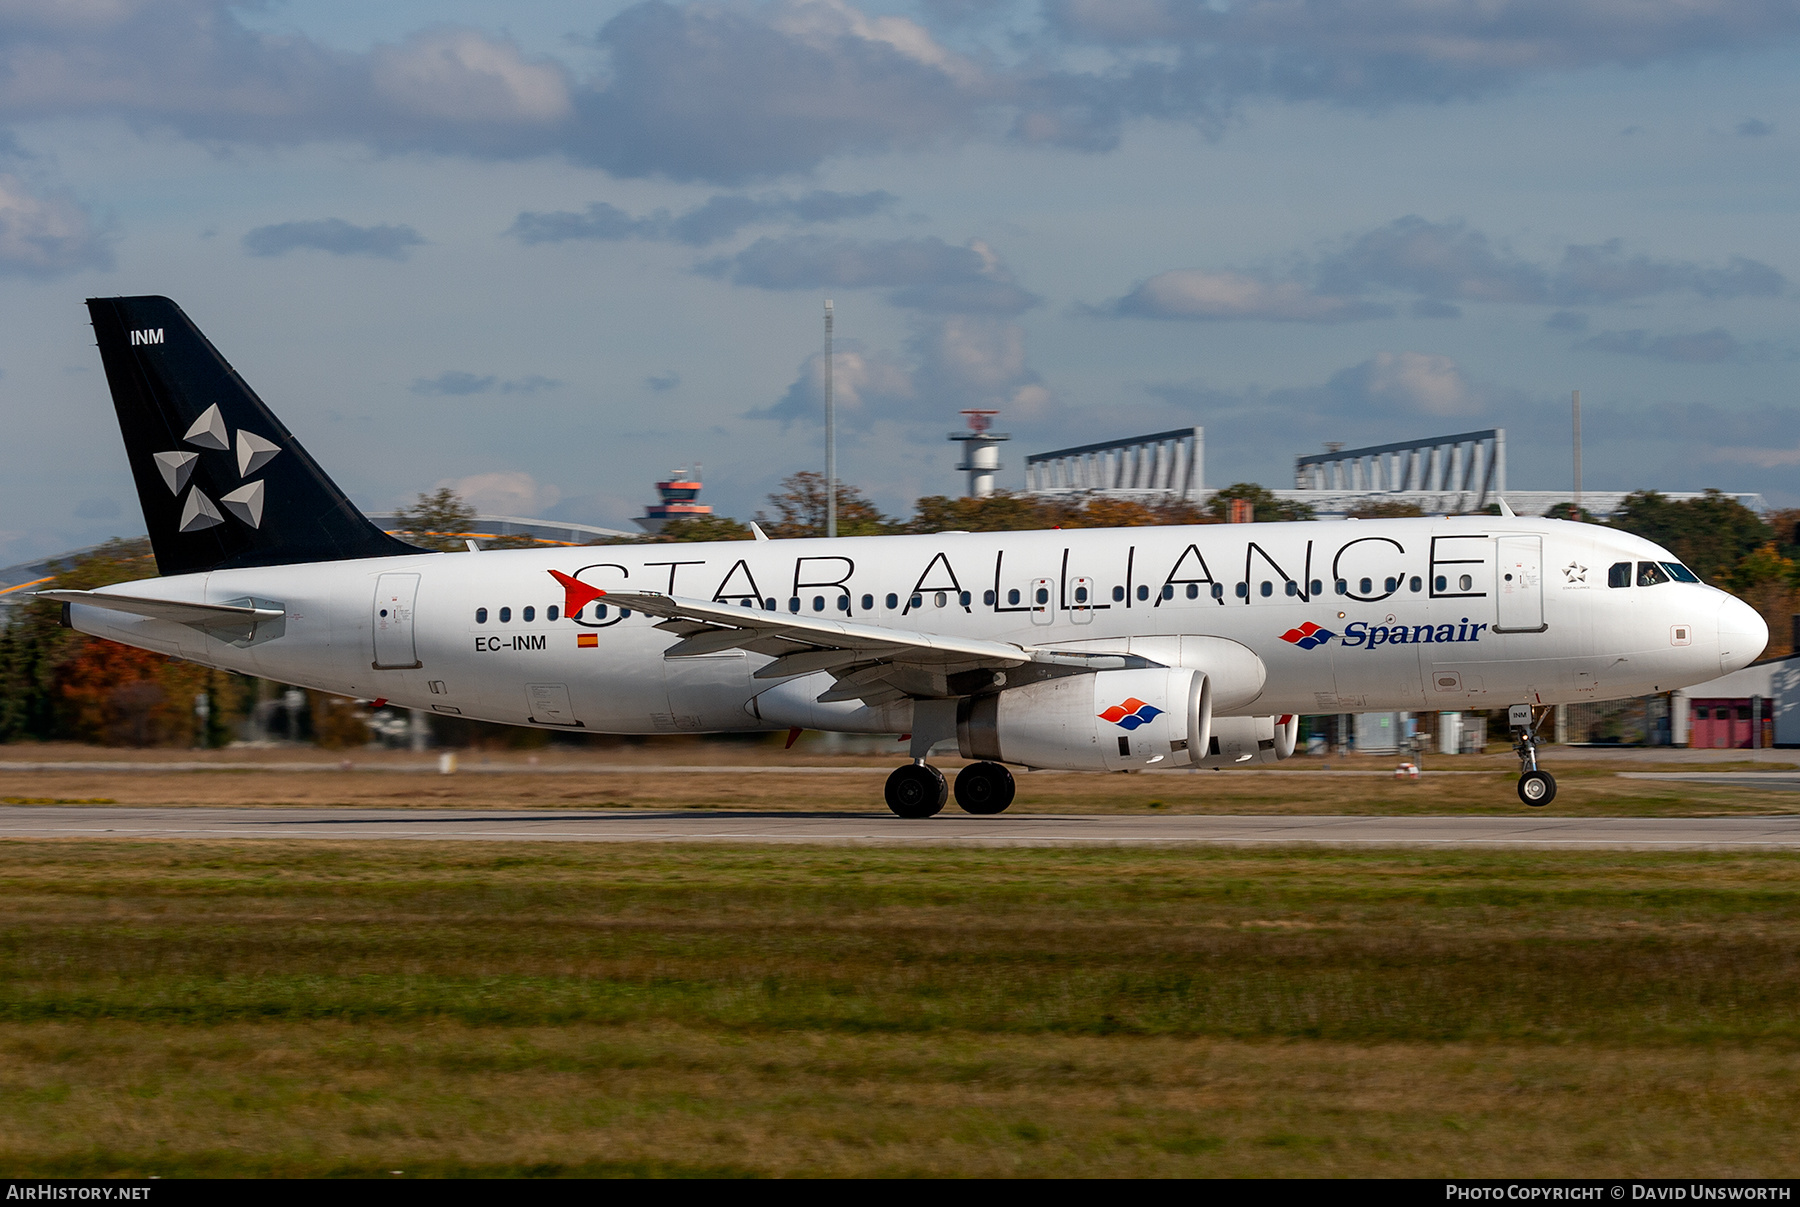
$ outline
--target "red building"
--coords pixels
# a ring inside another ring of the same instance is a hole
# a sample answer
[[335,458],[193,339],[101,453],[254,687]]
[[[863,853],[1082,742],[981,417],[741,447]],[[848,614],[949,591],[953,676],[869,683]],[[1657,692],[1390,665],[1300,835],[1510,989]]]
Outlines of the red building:
[[710,516],[713,509],[696,501],[702,487],[700,466],[696,463],[691,476],[685,468],[675,471],[670,480],[654,483],[662,501],[648,506],[645,515],[633,521],[648,533],[660,533],[667,522],[673,519]]

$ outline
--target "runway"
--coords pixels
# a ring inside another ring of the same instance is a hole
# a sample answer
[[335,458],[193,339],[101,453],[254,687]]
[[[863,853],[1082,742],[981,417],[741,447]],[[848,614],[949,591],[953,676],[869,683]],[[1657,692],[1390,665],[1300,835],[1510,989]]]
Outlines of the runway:
[[0,806],[0,839],[509,841],[1028,846],[1127,845],[1282,845],[1585,849],[1747,849],[1800,851],[1800,815],[1716,818],[1603,818],[1524,814],[1489,816],[1215,816],[1023,815],[980,818],[951,809],[931,820],[907,821],[885,814],[615,810],[408,810],[345,808],[185,808]]

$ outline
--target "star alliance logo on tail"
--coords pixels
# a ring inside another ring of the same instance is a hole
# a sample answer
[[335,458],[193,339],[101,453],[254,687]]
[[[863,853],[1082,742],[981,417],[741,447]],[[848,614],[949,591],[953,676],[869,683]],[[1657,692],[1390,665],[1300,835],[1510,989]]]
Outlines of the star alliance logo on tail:
[[1164,711],[1132,696],[1119,705],[1113,705],[1097,716],[1130,731],[1150,722]]
[[1281,639],[1297,646],[1302,649],[1309,650],[1324,644],[1337,635],[1311,622],[1307,622],[1296,628],[1291,629],[1281,635]]

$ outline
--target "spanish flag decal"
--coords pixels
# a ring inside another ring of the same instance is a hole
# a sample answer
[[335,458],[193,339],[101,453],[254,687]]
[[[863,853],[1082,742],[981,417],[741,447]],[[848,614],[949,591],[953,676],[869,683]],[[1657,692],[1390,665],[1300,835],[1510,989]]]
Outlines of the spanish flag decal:
[[577,634],[577,640],[578,648],[596,648],[598,644],[598,634],[588,633]]

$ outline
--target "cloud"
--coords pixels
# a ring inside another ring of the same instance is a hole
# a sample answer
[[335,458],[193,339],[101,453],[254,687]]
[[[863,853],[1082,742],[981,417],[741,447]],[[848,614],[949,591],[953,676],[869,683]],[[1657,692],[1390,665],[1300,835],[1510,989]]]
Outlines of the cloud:
[[1735,127],[1735,131],[1738,135],[1748,137],[1765,137],[1773,134],[1774,128],[1771,124],[1761,119],[1749,118],[1741,122]]
[[1197,268],[1166,271],[1146,280],[1109,308],[1111,313],[1133,317],[1211,321],[1244,320],[1332,323],[1393,316],[1393,307],[1343,297],[1321,296],[1303,282],[1292,280],[1273,282],[1234,272],[1208,272]]
[[122,513],[120,506],[115,499],[108,497],[82,499],[74,509],[73,513],[77,518],[88,519],[110,519],[119,517]]
[[0,275],[49,278],[91,268],[112,268],[113,260],[110,242],[99,232],[87,211],[63,193],[35,191],[18,176],[0,173]]
[[993,49],[959,53],[918,20],[868,13],[843,0],[778,0],[730,5],[642,0],[619,11],[586,43],[604,62],[591,74],[524,51],[507,36],[440,24],[362,52],[341,51],[295,33],[262,32],[245,25],[239,0],[102,0],[49,4],[0,5],[0,122],[103,116],[212,143],[356,142],[382,151],[422,150],[504,158],[552,153],[623,176],[737,183],[811,171],[831,158],[994,138],[1104,152],[1132,119],[1181,120],[1216,134],[1251,100],[1320,101],[1367,110],[1485,95],[1540,75],[1790,45],[1800,34],[1800,10],[1786,0],[1695,0],[1680,4],[1623,4],[1613,0],[1492,0],[1476,5],[1424,0],[1050,0],[1041,29],[1008,29],[1005,11],[982,0],[929,0],[924,9],[972,43],[965,20],[984,26]]
[[1589,316],[1580,312],[1567,310],[1559,310],[1551,314],[1546,320],[1544,325],[1547,329],[1559,331],[1580,332],[1587,330],[1590,324]]
[[1397,412],[1438,417],[1467,416],[1479,410],[1481,401],[1458,366],[1449,357],[1411,352],[1380,352],[1371,360],[1339,372],[1329,380],[1325,389],[1336,394],[1343,408],[1366,408],[1379,412]]
[[645,385],[654,392],[667,392],[679,385],[681,379],[678,372],[671,370],[664,373],[656,374],[645,379]]
[[[958,315],[939,319],[917,318],[903,356],[869,352],[857,345],[839,346],[834,355],[833,388],[839,424],[852,431],[866,433],[883,424],[934,431],[958,410],[975,408],[996,409],[1027,422],[1044,417],[1050,411],[1050,396],[1039,375],[1027,365],[1023,328],[1005,319],[986,315]],[[770,406],[749,411],[746,418],[779,420],[785,428],[794,423],[823,424],[823,357],[809,356],[782,398]]]
[[447,370],[434,377],[415,379],[410,388],[412,393],[428,395],[461,396],[489,393],[497,390],[503,394],[531,394],[562,387],[564,383],[559,380],[535,374],[504,381],[493,375],[482,376],[463,371]]
[[1723,329],[1716,328],[1709,331],[1664,335],[1652,337],[1643,329],[1602,332],[1578,344],[1580,348],[1632,355],[1679,363],[1716,363],[1739,358],[1745,351],[1743,345]]
[[528,473],[511,471],[493,471],[437,481],[432,489],[449,488],[480,513],[494,515],[533,516],[557,503],[562,497],[562,492],[555,486],[540,484]]
[[855,195],[818,190],[800,196],[721,194],[677,216],[661,209],[643,217],[634,217],[606,202],[592,203],[585,212],[521,212],[507,233],[528,244],[584,239],[610,241],[633,239],[672,241],[699,247],[730,238],[748,225],[775,223],[830,223],[871,215],[890,208],[898,198],[879,190]]
[[1537,263],[1458,221],[1437,223],[1409,215],[1374,230],[1345,237],[1336,249],[1299,261],[1285,278],[1228,270],[1176,269],[1153,276],[1098,313],[1165,319],[1288,321],[1326,323],[1392,317],[1396,307],[1369,299],[1369,295],[1412,295],[1414,317],[1457,317],[1456,302],[1581,305],[1628,302],[1652,296],[1685,292],[1711,299],[1782,296],[1789,284],[1776,268],[1741,256],[1713,266],[1628,253],[1622,240],[1567,245],[1555,264]]
[[830,239],[816,235],[782,238],[763,237],[735,255],[704,263],[700,270],[735,283],[770,290],[837,288],[890,288],[889,301],[898,306],[933,313],[979,313],[1011,316],[1037,305],[1041,299],[1019,287],[996,253],[978,239],[958,247],[935,237],[892,240]]
[[315,221],[295,221],[259,227],[248,232],[242,240],[245,250],[253,255],[266,257],[279,256],[298,249],[319,250],[342,256],[360,255],[399,261],[408,258],[412,248],[427,242],[415,229],[405,225],[382,225],[359,227],[337,218]]

